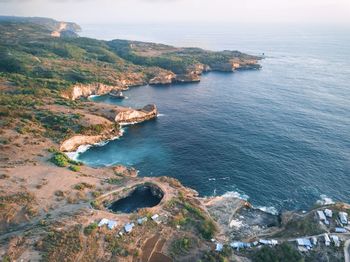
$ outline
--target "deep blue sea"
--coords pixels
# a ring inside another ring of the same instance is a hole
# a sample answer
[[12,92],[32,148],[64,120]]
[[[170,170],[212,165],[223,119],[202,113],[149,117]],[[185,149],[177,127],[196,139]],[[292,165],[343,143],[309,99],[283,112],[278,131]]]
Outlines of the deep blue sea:
[[196,189],[202,196],[221,195],[229,192],[247,197],[256,206],[274,207],[278,210],[308,208],[324,195],[336,201],[350,201],[350,28],[335,28],[303,26],[173,25],[83,25],[83,35],[104,39],[121,38],[166,43],[181,46],[196,46],[215,50],[232,49],[254,54],[265,54],[266,58],[261,62],[263,70],[232,73],[210,73],[203,75],[201,83],[158,87],[148,86],[133,88],[124,94],[129,98],[122,101],[106,96],[94,98],[95,101],[135,107],[141,107],[149,103],[157,104],[160,114],[159,119],[126,128],[124,136],[103,146],[95,146],[80,155],[78,159],[89,165],[98,166],[121,164],[137,167],[140,176],[169,176],[177,178],[185,185]]

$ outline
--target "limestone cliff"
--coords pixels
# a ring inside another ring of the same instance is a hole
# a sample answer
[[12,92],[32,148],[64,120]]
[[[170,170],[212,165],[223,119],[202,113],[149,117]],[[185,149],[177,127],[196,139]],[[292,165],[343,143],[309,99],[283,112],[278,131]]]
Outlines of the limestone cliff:
[[149,84],[152,85],[162,85],[171,84],[174,80],[176,77],[176,75],[172,72],[168,71],[170,72],[161,72],[158,74],[153,78],[149,80]]
[[138,123],[152,119],[157,117],[158,111],[156,105],[152,104],[153,105],[148,105],[140,109],[134,110],[136,109],[127,109],[119,112],[115,117],[115,121],[118,123],[123,124],[127,124]]

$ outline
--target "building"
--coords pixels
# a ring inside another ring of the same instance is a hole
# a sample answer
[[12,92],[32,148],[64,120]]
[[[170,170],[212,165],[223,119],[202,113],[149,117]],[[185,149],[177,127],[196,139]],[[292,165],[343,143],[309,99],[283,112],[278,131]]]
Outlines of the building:
[[338,236],[334,235],[331,236],[331,237],[335,246],[336,247],[340,247],[340,240]]
[[335,230],[336,233],[347,233],[347,230],[344,228],[340,227],[336,227]]
[[278,241],[276,240],[270,240],[260,239],[259,242],[260,244],[265,245],[273,245],[273,246],[278,244]]
[[117,225],[117,221],[111,220],[109,220],[107,225],[110,230],[113,230]]
[[215,251],[220,252],[223,250],[223,244],[219,243],[217,243],[216,246]]
[[324,212],[326,216],[326,217],[331,218],[332,218],[333,214],[332,210],[328,209],[325,209]]
[[124,230],[126,233],[130,233],[133,229],[133,227],[136,225],[133,223],[129,223],[124,226]]
[[312,244],[310,240],[311,239],[305,238],[300,238],[296,240],[298,245],[299,246],[303,246],[307,248],[308,249],[312,248]]
[[318,216],[321,221],[326,221],[327,219],[323,211],[322,210],[318,210],[317,212]]
[[147,221],[147,217],[145,217],[137,219],[137,223],[140,225],[141,225]]
[[109,219],[104,218],[99,222],[98,227],[102,227],[103,225],[107,225],[109,221]]
[[151,219],[157,223],[159,223],[157,224],[161,223],[160,218],[158,214],[156,214],[152,216]]
[[330,245],[331,242],[329,237],[328,234],[324,234],[325,245],[327,246],[331,246]]
[[348,214],[345,212],[339,212],[339,217],[340,221],[343,225],[347,225],[348,223]]
[[318,241],[317,239],[318,238],[314,236],[313,238],[312,236],[312,242],[313,246],[316,246]]
[[252,245],[249,243],[237,241],[230,243],[230,245],[232,248],[236,248],[238,250],[242,248],[250,248]]

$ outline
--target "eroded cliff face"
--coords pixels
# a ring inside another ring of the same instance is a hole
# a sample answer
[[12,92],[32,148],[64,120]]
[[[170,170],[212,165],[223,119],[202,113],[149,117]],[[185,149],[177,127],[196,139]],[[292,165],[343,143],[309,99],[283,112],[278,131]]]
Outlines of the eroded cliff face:
[[131,124],[138,123],[152,119],[157,117],[158,111],[156,105],[152,104],[146,106],[141,109],[127,109],[119,112],[115,117],[115,122],[119,123],[120,124]]
[[66,98],[67,99],[74,100],[78,99],[82,97],[87,97],[93,95],[102,95],[110,93],[112,91],[118,91],[125,90],[128,88],[125,86],[121,85],[115,86],[107,85],[100,83],[94,83],[90,84],[78,84],[74,85],[71,89],[62,93],[62,97]]
[[62,143],[60,147],[60,151],[65,152],[71,152],[77,150],[79,146],[84,145],[89,145],[98,143],[104,140],[105,140],[106,137],[101,135],[92,136],[82,135],[76,135],[66,140]]
[[176,75],[172,72],[168,71],[170,72],[161,72],[158,74],[153,78],[149,80],[149,84],[152,85],[162,85],[171,84],[174,80],[176,77]]

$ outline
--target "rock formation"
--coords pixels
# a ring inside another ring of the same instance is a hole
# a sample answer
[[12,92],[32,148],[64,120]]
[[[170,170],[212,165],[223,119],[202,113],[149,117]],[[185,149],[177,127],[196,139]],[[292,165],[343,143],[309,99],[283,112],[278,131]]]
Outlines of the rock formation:
[[152,104],[153,105],[148,105],[140,109],[134,110],[136,109],[128,109],[121,111],[115,116],[115,120],[117,123],[124,124],[140,123],[141,122],[152,119],[157,117],[158,111],[156,105]]

